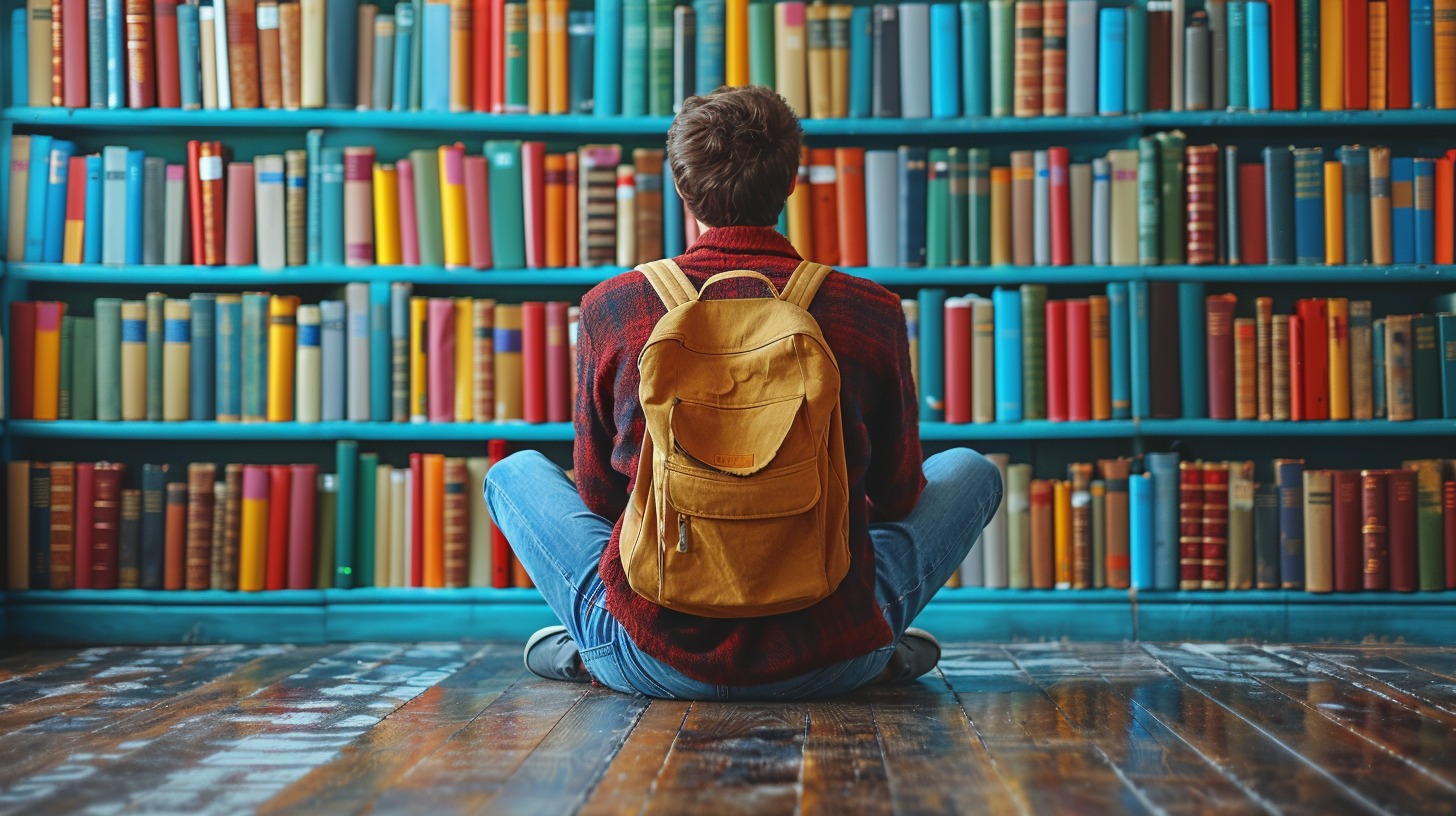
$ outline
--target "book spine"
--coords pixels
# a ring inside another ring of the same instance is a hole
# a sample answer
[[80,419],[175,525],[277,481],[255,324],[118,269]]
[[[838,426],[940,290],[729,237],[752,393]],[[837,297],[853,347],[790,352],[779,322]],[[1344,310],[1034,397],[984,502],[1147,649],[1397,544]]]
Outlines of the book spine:
[[[120,490],[120,511],[118,525],[117,562],[115,589],[141,589],[140,572],[141,546],[141,490],[132,488]],[[32,563],[33,572],[36,566]]]
[[995,345],[995,383],[996,402],[995,417],[997,422],[1019,422],[1024,416],[1023,357],[1025,345],[1023,338],[1023,292],[1010,287],[998,287],[993,294]]
[[1230,492],[1229,485],[1229,465],[1225,462],[1212,462],[1203,464],[1203,484],[1204,492],[1202,505],[1200,589],[1219,590],[1226,589],[1228,584],[1228,549]]
[[321,342],[322,338],[321,311],[318,305],[300,305],[296,311],[297,333],[295,421],[302,423],[315,423],[321,421],[322,355]]
[[[1213,419],[1227,420],[1236,418],[1236,407],[1234,313],[1237,299],[1233,294],[1209,295],[1205,298],[1206,322],[1206,378],[1208,411],[1207,416]],[[1189,410],[1185,400],[1185,413]]]
[[94,318],[76,318],[74,324],[74,358],[71,403],[71,418],[79,420],[97,420],[96,390],[97,384],[97,359],[96,322]]
[[347,307],[344,301],[327,300],[319,302],[320,316],[320,353],[322,374],[320,388],[320,422],[344,421],[346,413],[347,341]]
[[1183,590],[1200,589],[1202,578],[1204,535],[1204,501],[1205,495],[1203,465],[1199,462],[1181,461],[1179,465],[1179,484],[1178,589]]
[[1015,4],[1014,89],[1014,115],[1018,117],[1043,116],[1044,103],[1043,94],[1043,3],[1039,0],[1024,0]]
[[445,457],[442,462],[441,508],[442,518],[441,535],[442,543],[441,586],[449,588],[459,588],[467,585],[469,549],[468,510],[466,491],[467,481],[465,459],[456,457]]
[[1097,113],[1101,115],[1117,115],[1128,112],[1126,91],[1128,82],[1127,41],[1127,9],[1112,7],[1098,10],[1094,2],[1090,6],[1098,15],[1099,24],[1096,30],[1098,35],[1095,46],[1097,62],[1096,69],[1096,89]]
[[473,318],[472,323],[472,358],[471,393],[473,402],[471,414],[476,422],[492,422],[495,416],[495,373],[494,319],[496,303],[493,299],[477,298],[472,301]]
[[369,373],[370,417],[372,421],[388,421],[391,417],[391,401],[392,373],[391,368],[392,340],[391,287],[387,282],[380,281],[369,284]]
[[[1146,473],[1131,475],[1128,481],[1127,501],[1128,521],[1128,585],[1134,589],[1155,589],[1154,524],[1154,514],[1153,479]],[[1109,585],[1116,587],[1111,582],[1112,572],[1109,564]]]
[[192,304],[189,300],[177,299],[166,299],[163,306],[164,314],[162,351],[163,361],[161,374],[163,388],[162,405],[162,419],[166,421],[181,421],[191,419],[191,394],[193,387],[191,381],[193,347],[192,338]]
[[1346,420],[1351,418],[1351,364],[1349,326],[1349,301],[1344,298],[1327,298],[1326,303],[1326,317],[1325,330],[1326,334],[1327,386],[1327,418],[1334,420]]
[[1361,514],[1361,471],[1344,469],[1332,471],[1332,495],[1331,528],[1333,591],[1345,592],[1360,591],[1363,587],[1361,556],[1362,519]]
[[241,420],[242,406],[242,298],[238,295],[218,295],[215,301],[216,320],[215,371],[215,417],[218,422],[237,422]]
[[1279,493],[1279,542],[1281,587],[1285,589],[1305,589],[1304,522],[1304,459],[1276,459],[1274,463]]
[[1332,473],[1328,470],[1306,470],[1303,475],[1304,505],[1303,509],[1305,589],[1310,592],[1323,593],[1332,591],[1334,582],[1332,513],[1333,509],[1333,494]]
[[[125,421],[138,421],[147,419],[148,354],[147,349],[147,304],[141,301],[126,301],[121,304],[120,311],[121,320],[120,391],[121,419]],[[30,417],[29,410],[25,416]]]
[[243,422],[262,422],[267,420],[267,402],[269,381],[268,370],[269,357],[268,348],[269,328],[268,324],[269,296],[263,293],[244,293],[241,299],[240,350],[240,402],[242,409],[241,418]]
[[1390,588],[1389,558],[1389,522],[1388,507],[1390,488],[1388,470],[1362,470],[1360,474],[1360,509],[1361,521],[1362,587],[1368,591],[1383,591]]
[[1178,589],[1179,580],[1179,465],[1177,452],[1145,454],[1145,466],[1152,479],[1153,508],[1152,535],[1153,589],[1166,590]]
[[1413,592],[1419,587],[1419,566],[1417,516],[1417,477],[1416,471],[1402,468],[1386,471],[1389,488],[1387,506],[1389,589],[1398,592]]
[[143,466],[141,483],[139,589],[163,589],[166,559],[166,513],[167,469],[165,465],[148,464]]
[[268,422],[286,422],[294,420],[297,347],[297,315],[300,299],[296,296],[274,295],[269,298],[268,309],[266,416]]

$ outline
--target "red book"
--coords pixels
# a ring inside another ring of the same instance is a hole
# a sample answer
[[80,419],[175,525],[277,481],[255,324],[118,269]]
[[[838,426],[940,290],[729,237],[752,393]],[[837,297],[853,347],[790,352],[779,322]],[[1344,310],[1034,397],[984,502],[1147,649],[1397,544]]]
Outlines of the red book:
[[1189,264],[1214,264],[1217,260],[1218,182],[1219,150],[1216,145],[1192,145],[1185,148],[1186,164],[1186,222],[1185,227],[1187,259]]
[[180,73],[178,47],[177,0],[153,0],[156,50],[157,107],[166,108],[180,108]]
[[[578,194],[578,164],[579,158],[576,152],[569,151],[565,155],[564,183],[565,189],[564,219],[565,233],[565,266],[575,267],[580,265],[580,245],[579,212],[582,203]],[[668,178],[664,183],[672,183]]]
[[1055,554],[1056,550],[1053,518],[1054,480],[1032,479],[1029,488],[1030,517],[1028,526],[1030,531],[1030,548],[1031,586],[1037,589],[1053,589],[1055,585]]
[[1293,111],[1298,109],[1298,80],[1297,63],[1299,50],[1298,45],[1297,0],[1270,0],[1270,57],[1271,101],[1273,110]]
[[[1329,416],[1328,351],[1328,301],[1324,298],[1309,298],[1296,301],[1296,307],[1302,328],[1302,374],[1303,384],[1302,393],[1303,411],[1302,418],[1306,420],[1327,420]],[[1291,368],[1291,380],[1295,377]],[[1294,343],[1291,336],[1291,348]]]
[[522,407],[524,420],[529,423],[546,422],[546,385],[545,381],[546,331],[545,304],[539,301],[526,301],[521,304],[521,332],[522,353],[521,358],[523,398]]
[[864,148],[835,148],[835,153],[837,201],[836,205],[839,263],[845,267],[863,266],[867,265],[867,232],[865,222]]
[[522,157],[525,251],[527,267],[533,269],[546,267],[546,246],[545,153],[545,142],[522,142]]
[[492,43],[493,20],[491,16],[492,3],[488,0],[475,0],[471,3],[472,23],[472,43],[478,44],[473,50],[471,59],[472,77],[471,85],[472,97],[472,109],[477,112],[489,112],[491,108],[491,52],[487,44]]
[[151,0],[125,0],[124,10],[127,92],[128,107],[135,109],[155,107],[155,63],[153,53],[153,25]]
[[171,482],[166,484],[165,497],[164,558],[164,590],[180,590],[185,588],[185,554],[187,519],[187,482]]
[[255,244],[254,231],[255,210],[254,169],[251,162],[233,162],[228,164],[227,191],[225,261],[228,266],[245,266],[253,264]]
[[[197,169],[199,188],[202,254],[200,263],[206,265],[219,265],[225,263],[225,242],[227,226],[225,221],[224,178],[224,158],[221,142],[212,141],[201,143]],[[248,191],[251,197],[252,186],[250,182]]]
[[[487,166],[485,156],[468,156],[464,157],[467,229],[470,249],[471,267],[475,269],[487,269],[494,263],[492,254]],[[570,195],[575,197],[575,186],[570,188]]]
[[945,299],[944,306],[944,421],[948,423],[968,423],[972,421],[972,378],[971,373],[972,303],[968,298],[953,297]]
[[1073,299],[1066,301],[1065,314],[1066,326],[1065,333],[1066,407],[1068,418],[1072,421],[1088,421],[1092,420],[1091,399],[1090,325],[1090,308],[1087,299]]
[[426,325],[427,337],[427,397],[428,415],[431,422],[455,422],[455,374],[457,350],[456,337],[455,303],[451,297],[430,297],[428,301]]
[[1456,589],[1456,481],[1446,481],[1443,485],[1444,556],[1446,582],[1446,589]]
[[1262,265],[1267,263],[1266,231],[1263,227],[1266,217],[1264,179],[1264,167],[1262,163],[1249,163],[1240,165],[1239,182],[1239,203],[1242,223],[1253,227],[1240,230],[1240,250],[1242,263],[1246,265]]
[[1066,266],[1072,263],[1069,175],[1069,155],[1067,147],[1050,147],[1047,151],[1049,178],[1049,217],[1051,249],[1051,261],[1054,266]]
[[96,464],[93,476],[92,549],[90,587],[96,589],[116,589],[118,576],[119,532],[121,493],[124,465],[101,462]]
[[1066,315],[1066,300],[1047,300],[1045,307],[1046,337],[1045,355],[1046,359],[1046,418],[1051,421],[1066,421],[1068,416],[1066,341],[1067,334]]
[[68,162],[66,203],[65,214],[65,249],[62,260],[69,263],[79,263],[85,231],[85,221],[87,174],[87,158],[83,156],[72,156]]
[[1369,106],[1368,81],[1368,0],[1343,0],[1344,21],[1343,25],[1344,41],[1344,97],[1346,110],[1366,110]]
[[[508,588],[511,584],[511,568],[512,554],[509,542],[491,518],[490,528],[491,532],[491,587],[496,588]],[[508,453],[506,440],[489,440],[487,449],[489,464],[492,466],[505,458]]]
[[1227,570],[1229,515],[1229,468],[1227,463],[1204,463],[1202,478],[1203,484],[1201,589],[1220,590],[1227,588],[1228,574]]
[[1360,591],[1364,586],[1362,557],[1362,499],[1361,474],[1359,470],[1342,469],[1333,471],[1333,500],[1332,521],[1334,590],[1341,592]]
[[1237,299],[1234,294],[1208,295],[1205,300],[1206,310],[1206,342],[1208,405],[1210,419],[1230,420],[1236,418],[1235,399],[1234,344],[1233,321]]
[[572,418],[572,405],[570,393],[570,381],[571,375],[568,316],[569,303],[562,301],[553,301],[545,303],[545,322],[546,326],[545,351],[547,422],[570,422]]
[[409,484],[410,518],[409,543],[409,587],[423,587],[424,537],[424,473],[422,453],[410,453],[409,458],[410,480]]
[[79,589],[91,589],[94,524],[94,481],[95,463],[80,462],[76,464],[74,487],[74,588]]
[[1305,419],[1304,408],[1304,375],[1305,331],[1302,318],[1296,313],[1289,316],[1288,325],[1289,355],[1288,376],[1290,419],[1296,421]]
[[477,50],[484,50],[488,61],[487,68],[490,91],[490,113],[505,113],[505,50],[504,27],[505,0],[486,0],[488,10],[489,32],[483,49],[477,44]]
[[1389,486],[1387,510],[1388,514],[1389,588],[1394,591],[1411,592],[1418,590],[1418,568],[1416,522],[1416,475],[1414,470],[1392,469],[1387,472]]
[[1370,591],[1383,591],[1389,589],[1389,532],[1388,523],[1389,482],[1387,470],[1363,470],[1361,474],[1361,544],[1363,588]]
[[318,466],[314,464],[292,464],[288,550],[287,589],[315,589],[315,543],[316,503]]
[[268,507],[269,519],[265,566],[265,590],[287,589],[290,557],[288,547],[291,530],[292,467],[288,465],[273,465],[268,467],[270,473]]
[[[836,158],[834,148],[815,148],[808,151],[810,159],[809,175],[811,226],[811,243],[816,249],[816,260],[831,265],[839,265],[839,227]],[[940,174],[945,173],[948,179],[948,165],[931,163],[928,169],[931,179],[940,180]]]
[[1407,23],[1410,17],[1410,0],[1387,0],[1387,108],[1392,109],[1409,109],[1411,104],[1410,30]]
[[34,417],[34,390],[36,303],[28,301],[12,301],[10,305],[10,359],[9,363],[10,395],[10,412],[8,416],[13,419],[30,419]]
[[204,265],[203,226],[204,222],[201,195],[201,178],[200,167],[202,142],[195,140],[189,140],[186,147],[187,185],[187,200],[189,213],[188,224],[191,239],[190,244],[193,265]]
[[[226,5],[226,29],[230,79],[231,106],[235,109],[257,109],[260,102],[260,82],[257,17],[255,0],[230,0]],[[369,32],[372,38],[372,25]],[[372,70],[372,66],[364,70]]]
[[71,108],[84,108],[89,106],[88,85],[88,61],[87,57],[88,37],[88,9],[86,0],[62,0],[63,13],[61,22],[63,83],[62,92],[65,106]]
[[1203,518],[1204,492],[1204,470],[1201,461],[1184,461],[1179,464],[1180,479],[1179,522],[1179,588],[1183,590],[1198,589],[1202,587],[1203,565]]

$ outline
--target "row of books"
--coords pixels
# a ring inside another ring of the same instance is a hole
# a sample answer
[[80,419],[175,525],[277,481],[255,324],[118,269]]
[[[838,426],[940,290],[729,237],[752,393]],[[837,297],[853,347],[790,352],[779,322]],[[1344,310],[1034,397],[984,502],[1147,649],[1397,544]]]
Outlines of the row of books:
[[331,108],[408,111],[486,111],[498,113],[590,113],[592,108],[594,11],[569,9],[567,0],[458,0],[385,3],[256,0],[213,0],[203,3],[168,0],[33,0],[11,14],[12,88],[15,104],[36,107],[104,108],[267,109]]
[[534,268],[592,265],[632,265],[680,252],[698,233],[670,182],[664,186],[663,150],[639,148],[626,157],[617,145],[587,145],[573,152],[547,154],[544,142],[486,141],[482,155],[467,155],[463,143],[414,151],[395,162],[377,162],[374,147],[322,147],[317,132],[309,136],[309,148],[229,162],[221,142],[188,142],[186,163],[175,163],[121,146],[106,146],[98,153],[77,156],[75,143],[43,135],[13,136],[8,256],[15,261],[58,263],[256,265],[268,272],[302,264],[443,266],[449,269]]
[[152,292],[143,300],[95,299],[93,316],[68,316],[64,302],[10,302],[10,402],[12,418],[46,420],[275,422],[384,421],[407,422],[570,422],[574,403],[575,308],[562,301],[498,304],[494,299],[413,296],[409,283],[346,285],[345,299],[303,305],[297,296],[252,292],[171,298]]
[[1120,458],[1069,464],[1063,478],[1035,478],[1032,464],[1010,464],[1008,454],[987,454],[1003,473],[1006,497],[950,585],[1021,589],[1117,589],[1192,590],[1301,589],[1313,592],[1456,590],[1456,459],[1410,460],[1388,469],[1321,469],[1301,459],[1275,459],[1259,481],[1254,461],[1188,461],[1175,452],[1149,452],[1137,460]]
[[529,587],[533,585],[485,508],[482,489],[487,470],[506,453],[504,441],[490,440],[487,456],[457,457],[434,453],[412,453],[399,465],[390,465],[350,440],[337,443],[335,472],[322,472],[318,464],[240,464],[190,463],[183,474],[164,464],[127,465],[113,462],[10,461],[7,468],[8,524],[6,585],[10,589],[71,589],[262,590],[379,587]]

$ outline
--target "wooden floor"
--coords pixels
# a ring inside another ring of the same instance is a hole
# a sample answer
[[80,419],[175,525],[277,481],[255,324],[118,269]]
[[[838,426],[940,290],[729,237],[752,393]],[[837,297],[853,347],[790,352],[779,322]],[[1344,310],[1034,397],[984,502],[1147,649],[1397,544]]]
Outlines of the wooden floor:
[[519,644],[378,644],[313,646],[131,647],[30,651],[0,655],[0,813],[384,813],[659,814],[1058,813],[1456,813],[1456,648],[1409,647],[1078,644],[961,645],[948,647],[939,672],[908,688],[867,690],[832,702],[777,704],[681,703],[629,697],[600,688],[538,680],[522,671]]

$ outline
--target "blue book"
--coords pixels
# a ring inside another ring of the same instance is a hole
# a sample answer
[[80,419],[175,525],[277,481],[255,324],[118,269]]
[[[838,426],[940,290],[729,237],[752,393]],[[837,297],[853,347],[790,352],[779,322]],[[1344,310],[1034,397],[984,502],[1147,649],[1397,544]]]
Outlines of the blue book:
[[126,61],[125,38],[125,13],[123,0],[105,0],[106,66],[106,107],[110,109],[120,109],[126,107],[125,83]]
[[1206,322],[1205,284],[1200,282],[1179,282],[1178,287],[1178,305],[1180,393],[1183,418],[1204,418],[1208,416],[1207,393]]
[[322,154],[322,129],[310,129],[306,134],[305,144],[307,153],[306,230],[306,257],[308,265],[315,266],[322,262],[322,200],[321,176],[323,159]]
[[1110,347],[1110,369],[1111,415],[1113,419],[1131,419],[1131,385],[1129,377],[1129,321],[1128,286],[1126,282],[1109,282],[1107,288]]
[[922,422],[943,421],[945,403],[944,376],[944,304],[947,293],[943,288],[923,288],[918,290],[917,297],[919,308],[919,386],[920,398],[919,417]]
[[[29,588],[34,589],[50,589],[50,533],[51,514],[49,496],[51,489],[50,463],[33,461],[29,469],[29,484],[31,500],[29,504],[29,536],[28,540],[29,558]],[[42,496],[46,497],[44,501],[34,500]]]
[[[333,587],[343,589],[353,588],[354,584],[356,514],[358,482],[358,443],[351,440],[340,440],[336,447],[337,507],[334,535],[335,574]],[[448,9],[448,4],[426,4],[431,5],[443,5]]]
[[177,8],[177,24],[180,89],[180,101],[183,109],[199,109],[202,104],[200,86],[200,25],[198,15],[198,6],[190,3],[178,3]]
[[128,150],[126,156],[126,197],[127,207],[125,245],[125,263],[132,265],[140,265],[143,261],[144,210],[143,181],[145,153],[140,150]]
[[1372,346],[1373,350],[1372,371],[1372,386],[1373,398],[1372,403],[1373,417],[1382,418],[1387,414],[1385,375],[1385,319],[1377,319],[1372,322]]
[[76,150],[76,143],[60,139],[52,139],[47,178],[45,229],[42,261],[56,263],[61,262],[63,255],[69,163]]
[[872,9],[868,6],[854,6],[851,15],[848,117],[853,118],[867,118],[871,117],[872,95],[872,61],[873,39]]
[[[1127,65],[1138,65],[1145,66],[1147,62],[1147,12],[1145,6],[1134,4],[1126,8],[1126,41]],[[1126,71],[1126,113],[1140,113],[1147,111],[1147,91],[1146,70]]]
[[1152,556],[1153,588],[1159,590],[1176,590],[1178,586],[1179,558],[1178,538],[1179,506],[1179,454],[1175,452],[1150,452],[1145,455],[1145,466],[1153,481]]
[[345,420],[346,334],[346,309],[344,301],[334,300],[324,300],[319,303],[321,322],[321,408],[320,419],[326,423]]
[[1131,386],[1131,409],[1133,418],[1149,417],[1150,391],[1148,347],[1149,313],[1148,287],[1146,281],[1131,281],[1127,283],[1129,296],[1128,321],[1128,375]]
[[11,33],[11,104],[18,107],[28,106],[28,52],[27,29],[27,8],[23,5],[12,10]]
[[1126,109],[1127,14],[1123,7],[1110,7],[1099,10],[1098,51],[1098,113],[1104,115],[1123,114]]
[[[594,84],[593,70],[595,30],[594,12],[588,10],[568,12],[568,38],[569,112],[577,114],[591,114],[594,109],[592,95]],[[699,54],[704,46],[699,43]]]
[[35,133],[31,136],[28,184],[24,260],[28,262],[41,262],[44,257],[49,169],[52,137]]
[[1391,163],[1392,237],[1392,259],[1394,263],[1401,264],[1415,263],[1414,222],[1414,162],[1412,158],[1392,158]]
[[242,293],[240,336],[241,359],[240,363],[242,421],[265,421],[267,413],[269,306],[270,296],[265,293]]
[[1272,146],[1263,148],[1267,259],[1269,264],[1293,264],[1296,259],[1295,240],[1293,155],[1290,148]]
[[962,98],[961,77],[959,9],[955,3],[935,3],[930,6],[930,30],[931,112],[933,118],[955,118],[960,116]]
[[[725,60],[726,6],[724,0],[693,0],[692,4],[695,15],[695,92],[699,95],[705,95],[725,84],[726,70]],[[835,23],[831,21],[831,40],[834,36],[833,27]]]
[[1249,47],[1251,43],[1247,22],[1247,0],[1229,0],[1226,5],[1228,78],[1228,109],[1238,111],[1247,110],[1249,106]]
[[1411,108],[1435,108],[1433,0],[1411,0],[1409,5],[1411,97]]
[[450,72],[450,24],[451,4],[428,2],[424,6],[424,16],[421,27],[421,43],[424,61],[423,69],[421,109],[428,112],[449,112],[450,106],[449,82]]
[[106,62],[107,58],[106,29],[106,0],[87,0],[87,23],[88,103],[91,108],[106,108],[107,87]]
[[1270,53],[1269,4],[1263,0],[1249,0],[1247,4],[1249,109],[1256,112],[1267,112],[1272,108],[1270,71],[1271,57]]
[[925,264],[927,245],[927,223],[926,214],[928,171],[928,147],[901,146],[898,150],[897,212],[898,216],[898,263],[905,266],[921,266]]
[[1441,370],[1442,417],[1448,419],[1456,419],[1456,314],[1445,313],[1436,315],[1438,335],[1438,346]]
[[1350,264],[1369,264],[1372,260],[1370,158],[1368,146],[1342,146],[1336,150],[1336,156],[1342,166],[1345,263]]
[[[321,262],[325,265],[344,265],[344,188],[343,149],[338,147],[327,147],[322,149],[320,167],[321,231]],[[444,6],[448,11],[448,6],[444,4],[427,4],[438,6]]]
[[[621,116],[645,116],[648,112],[648,89],[649,15],[648,0],[622,0],[620,68],[611,74],[621,85]],[[605,39],[599,31],[598,44]]]
[[102,231],[100,227],[104,218],[104,182],[103,161],[100,154],[86,155],[86,173],[87,185],[85,219],[86,227],[83,234],[83,262],[89,264],[102,263]]
[[682,254],[685,250],[685,233],[684,224],[685,216],[682,201],[671,176],[670,162],[663,161],[663,170],[662,199],[663,203],[662,237],[664,257],[672,258]]
[[1414,261],[1419,264],[1429,264],[1434,262],[1434,214],[1432,206],[1434,191],[1434,160],[1429,158],[1416,158],[1413,163],[1413,187]]
[[141,484],[141,522],[139,588],[146,590],[163,590],[166,555],[165,546],[165,498],[167,478],[167,465],[149,464],[142,465]]
[[1304,459],[1276,459],[1274,463],[1276,482],[1279,492],[1279,525],[1281,586],[1285,589],[1303,589],[1305,573],[1304,554],[1304,502],[1303,479],[1305,464]]
[[1141,590],[1154,588],[1153,526],[1154,522],[1153,479],[1145,474],[1134,474],[1129,479],[1128,507],[1130,572],[1131,588]]
[[1015,287],[998,287],[993,291],[994,351],[994,371],[996,402],[996,422],[1017,422],[1023,419],[1022,354],[1022,313],[1020,291]]
[[1323,156],[1321,148],[1298,148],[1294,150],[1293,164],[1295,263],[1307,265],[1321,265],[1325,262],[1324,229]]
[[596,31],[593,78],[593,95],[594,113],[598,116],[616,116],[622,113],[621,91],[622,63],[622,0],[598,0],[594,6]]
[[989,84],[990,64],[988,4],[982,0],[962,0],[960,10],[962,57],[961,63],[962,75],[961,81],[963,97],[964,115],[969,116],[989,116]]
[[374,281],[370,285],[370,416],[376,421],[389,421],[391,414],[391,297],[390,286],[387,281]]
[[239,296],[231,295],[215,301],[215,399],[214,404],[215,416],[218,421],[238,422],[242,411],[242,304]]
[[216,354],[215,321],[216,308],[215,295],[208,293],[193,293],[190,297],[191,323],[190,330],[190,419],[208,421],[215,419],[215,358]]
[[410,82],[412,73],[415,23],[414,6],[409,0],[404,0],[395,5],[395,35],[391,109],[395,111],[405,111],[409,109]]

